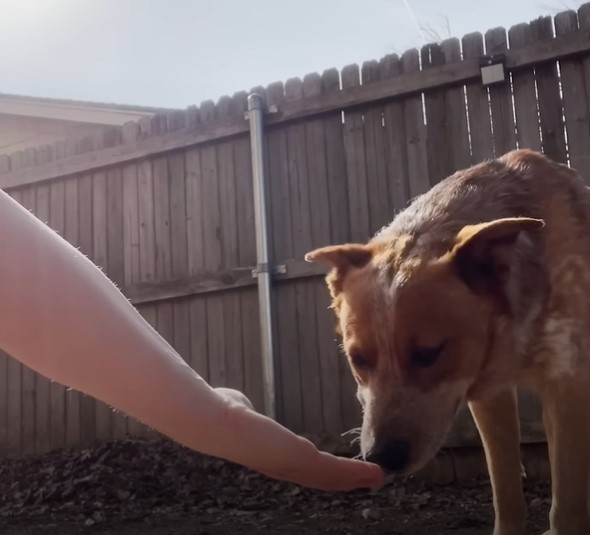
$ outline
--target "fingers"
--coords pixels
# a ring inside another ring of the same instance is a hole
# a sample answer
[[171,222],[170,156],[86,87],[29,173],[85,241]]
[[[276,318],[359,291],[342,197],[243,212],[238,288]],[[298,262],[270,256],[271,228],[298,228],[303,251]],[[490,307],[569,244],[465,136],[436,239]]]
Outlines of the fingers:
[[257,470],[270,477],[317,490],[333,492],[348,491],[359,489],[379,489],[385,484],[385,475],[381,468],[374,464],[362,461],[336,456],[326,452],[319,451],[314,444],[307,440],[297,436],[296,451],[292,451],[286,463],[279,466],[267,466]]
[[231,431],[231,437],[228,441],[229,450],[226,458],[275,479],[286,481],[317,490],[330,491],[347,491],[357,489],[380,488],[384,483],[384,474],[378,466],[358,460],[338,457],[325,452],[320,452],[312,442],[294,433],[275,421],[254,411],[243,410],[243,404],[241,410],[238,405],[229,411],[226,424]]

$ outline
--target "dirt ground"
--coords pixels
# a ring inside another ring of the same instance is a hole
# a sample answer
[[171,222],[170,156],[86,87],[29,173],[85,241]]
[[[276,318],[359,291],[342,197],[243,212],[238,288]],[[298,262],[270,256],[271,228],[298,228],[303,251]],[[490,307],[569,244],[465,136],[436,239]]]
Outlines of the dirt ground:
[[[216,535],[269,533],[286,535],[323,533],[327,534],[450,535],[491,535],[493,513],[488,480],[472,480],[459,485],[429,485],[411,478],[394,482],[377,492],[358,492],[339,494],[317,493],[269,480],[230,464],[197,455],[167,442],[145,443],[130,441],[108,445],[78,453],[62,453],[20,460],[0,461],[0,535]],[[543,482],[526,482],[530,521],[528,533],[539,534],[546,530],[550,488]]]

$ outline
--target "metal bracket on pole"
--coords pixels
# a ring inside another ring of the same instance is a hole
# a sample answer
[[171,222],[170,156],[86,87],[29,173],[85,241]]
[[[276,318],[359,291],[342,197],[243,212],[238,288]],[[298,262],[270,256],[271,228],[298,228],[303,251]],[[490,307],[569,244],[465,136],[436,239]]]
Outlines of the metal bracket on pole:
[[[278,113],[279,110],[278,105],[274,104],[269,106],[268,106],[264,109],[264,113],[267,114],[273,114]],[[244,112],[244,116],[245,120],[249,120],[250,114],[249,116],[249,111],[245,111],[247,112]]]
[[265,273],[269,273],[272,275],[287,274],[287,266],[283,264],[277,265],[272,267],[268,264],[260,264],[252,270],[252,277],[256,277],[260,274]]

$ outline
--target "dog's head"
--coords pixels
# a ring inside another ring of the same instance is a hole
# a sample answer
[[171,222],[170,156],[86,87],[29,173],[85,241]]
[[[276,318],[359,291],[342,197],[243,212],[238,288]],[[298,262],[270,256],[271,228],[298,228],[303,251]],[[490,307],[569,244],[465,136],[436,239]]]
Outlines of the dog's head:
[[502,315],[509,317],[518,297],[514,282],[516,257],[528,240],[527,233],[544,225],[539,219],[511,218],[463,227],[445,247],[432,254],[418,246],[412,236],[378,237],[366,244],[350,244],[320,248],[306,255],[306,260],[327,262],[331,267],[327,280],[345,352],[358,387],[357,394],[363,409],[361,448],[364,457],[395,473],[408,474],[422,467],[442,446],[459,408],[490,358],[494,343],[493,323]]

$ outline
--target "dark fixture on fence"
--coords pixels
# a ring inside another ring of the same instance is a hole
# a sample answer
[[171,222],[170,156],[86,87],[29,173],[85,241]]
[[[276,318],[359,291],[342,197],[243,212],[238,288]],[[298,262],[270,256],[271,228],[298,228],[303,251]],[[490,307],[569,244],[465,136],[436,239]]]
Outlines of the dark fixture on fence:
[[490,86],[504,83],[507,79],[507,75],[505,65],[505,54],[496,54],[494,55],[487,55],[480,58],[480,63],[481,81],[484,86]]

